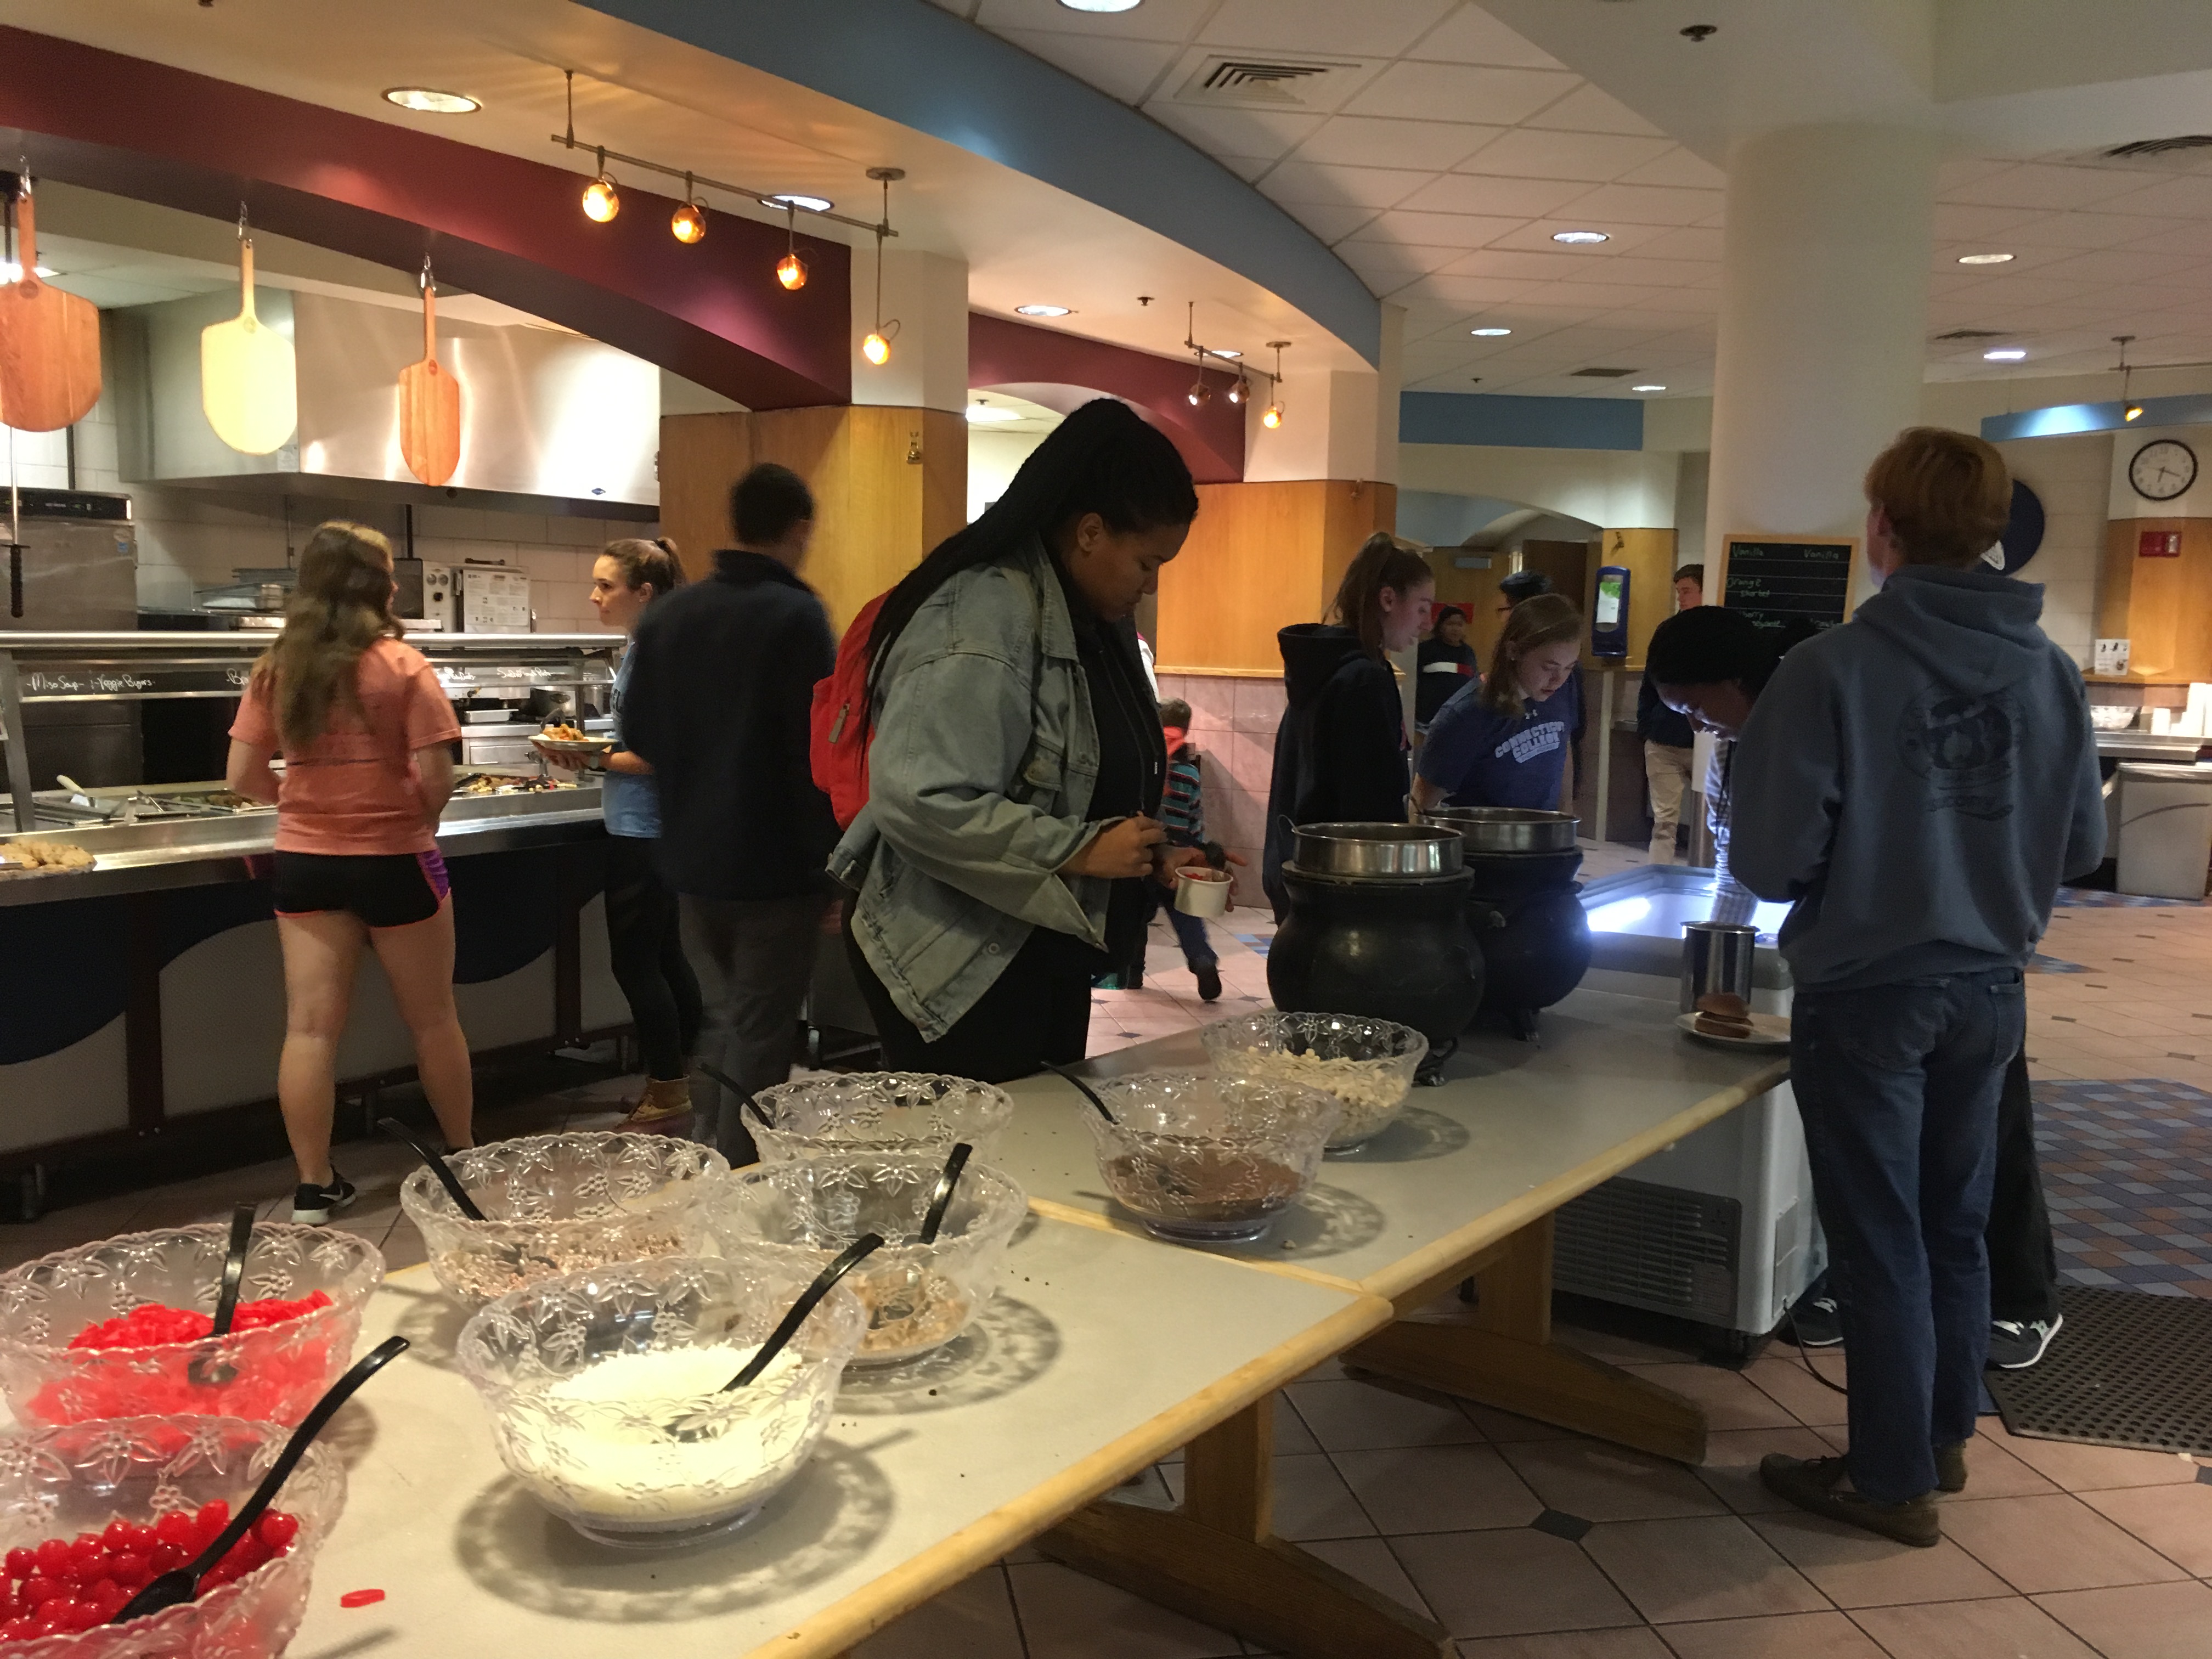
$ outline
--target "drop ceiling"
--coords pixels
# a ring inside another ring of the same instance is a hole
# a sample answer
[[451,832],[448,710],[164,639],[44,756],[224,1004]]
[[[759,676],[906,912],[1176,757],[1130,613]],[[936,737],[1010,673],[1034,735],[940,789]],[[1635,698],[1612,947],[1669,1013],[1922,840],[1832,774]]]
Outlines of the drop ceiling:
[[[933,0],[939,4],[1152,116],[1250,180],[1328,243],[1377,295],[1407,309],[1404,384],[1416,390],[1621,397],[1625,382],[1575,378],[1580,368],[1626,365],[1675,396],[1711,391],[1720,271],[1723,173],[1709,161],[1468,0],[1148,0],[1123,14],[1084,14],[1050,0]],[[2114,334],[2136,334],[2130,358],[2148,363],[2212,360],[2212,149],[2122,165],[2079,148],[2060,155],[1966,155],[1940,172],[1929,333],[1986,327],[2000,338],[1929,344],[1930,380],[2028,378],[2109,368]],[[1206,71],[1224,63],[1326,68],[1278,84],[1281,100],[1228,103],[1206,87]],[[1609,20],[1626,9],[1591,0],[1545,0],[1546,6]],[[1571,228],[1605,230],[1606,244],[1565,248],[1550,236]],[[1980,354],[2000,345],[2026,348],[2024,362],[1991,365]],[[1960,267],[1961,253],[2013,252],[2000,266]],[[1504,339],[1473,339],[1474,326],[1510,327]]]

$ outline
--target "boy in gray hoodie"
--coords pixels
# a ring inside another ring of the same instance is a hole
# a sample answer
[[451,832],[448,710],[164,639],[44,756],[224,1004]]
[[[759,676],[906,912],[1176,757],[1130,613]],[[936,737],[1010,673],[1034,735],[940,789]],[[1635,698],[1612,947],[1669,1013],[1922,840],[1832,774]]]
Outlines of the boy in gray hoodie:
[[1747,722],[1734,757],[1732,869],[1760,898],[1795,901],[1779,940],[1795,980],[1791,1073],[1834,1269],[1850,1375],[1849,1455],[1810,1460],[1770,1455],[1761,1467],[1765,1484],[1797,1505],[1917,1546],[1940,1540],[1932,1492],[1962,1489],[1989,1335],[1989,1273],[1984,1247],[2002,1079],[2024,1035],[2023,971],[2063,879],[2093,871],[2103,858],[2104,817],[2097,757],[2079,670],[2039,629],[2042,589],[1986,570],[1978,561],[2007,523],[2010,481],[1997,452],[1976,437],[1915,427],[1876,459],[1866,477],[1868,562],[1884,587],[1851,620],[1790,652]]

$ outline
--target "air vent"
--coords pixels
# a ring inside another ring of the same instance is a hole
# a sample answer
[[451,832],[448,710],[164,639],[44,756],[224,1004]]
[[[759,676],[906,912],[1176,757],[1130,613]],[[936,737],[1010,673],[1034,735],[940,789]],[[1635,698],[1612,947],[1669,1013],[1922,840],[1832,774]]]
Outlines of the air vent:
[[1177,95],[1178,101],[1204,105],[1282,109],[1334,108],[1339,96],[1337,88],[1346,76],[1367,67],[1359,62],[1244,58],[1216,57],[1204,60]]
[[1627,377],[1639,372],[1632,368],[1620,368],[1590,367],[1571,372],[1571,377],[1614,380]]
[[2212,135],[2196,134],[2132,142],[2104,150],[2106,158],[2116,160],[2141,159],[2162,156],[2182,151],[2212,149]]
[[1965,342],[2007,337],[2005,331],[1972,328],[1960,328],[1939,334],[1932,337],[1936,342]]

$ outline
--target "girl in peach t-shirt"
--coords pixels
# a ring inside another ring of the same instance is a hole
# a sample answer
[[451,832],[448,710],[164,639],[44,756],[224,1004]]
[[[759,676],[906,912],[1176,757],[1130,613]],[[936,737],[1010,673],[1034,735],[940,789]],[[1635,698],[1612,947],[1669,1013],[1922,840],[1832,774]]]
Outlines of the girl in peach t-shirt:
[[[287,1030],[278,1068],[278,1097],[300,1175],[292,1219],[318,1224],[354,1200],[356,1190],[330,1164],[337,1046],[345,1030],[358,957],[365,943],[377,955],[414,1043],[419,1076],[449,1146],[471,1145],[472,1086],[468,1048],[452,992],[455,937],[445,869],[434,830],[454,785],[450,743],[461,736],[450,704],[422,655],[404,643],[392,610],[392,548],[380,532],[337,520],[319,526],[304,549],[283,630],[257,666],[231,731],[228,782],[232,790],[278,805],[273,894],[286,982]],[[281,785],[269,763],[280,749],[287,758]]]

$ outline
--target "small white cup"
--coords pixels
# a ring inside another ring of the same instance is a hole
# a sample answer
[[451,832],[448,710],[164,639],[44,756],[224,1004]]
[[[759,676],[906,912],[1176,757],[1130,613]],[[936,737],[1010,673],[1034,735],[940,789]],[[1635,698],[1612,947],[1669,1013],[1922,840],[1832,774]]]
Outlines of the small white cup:
[[1188,866],[1178,869],[1175,908],[1182,913],[1202,917],[1217,917],[1225,914],[1229,907],[1233,881],[1227,872],[1202,866]]

